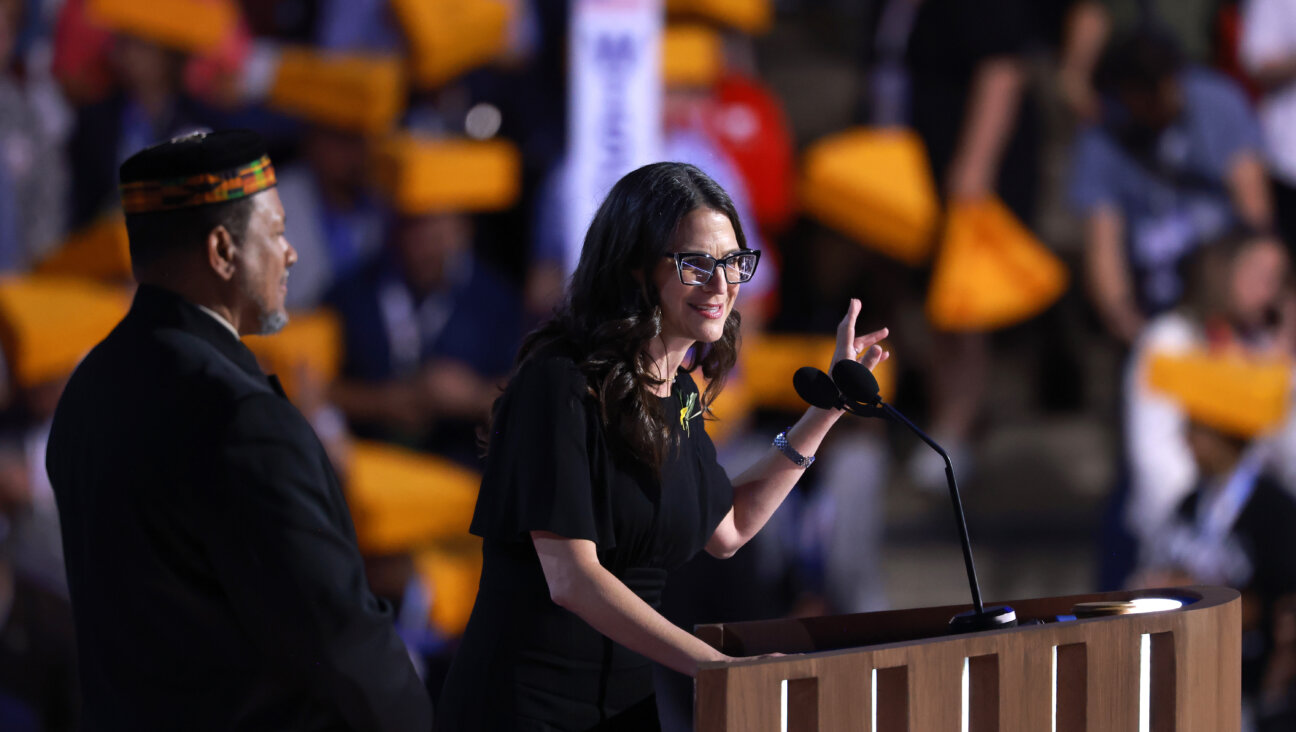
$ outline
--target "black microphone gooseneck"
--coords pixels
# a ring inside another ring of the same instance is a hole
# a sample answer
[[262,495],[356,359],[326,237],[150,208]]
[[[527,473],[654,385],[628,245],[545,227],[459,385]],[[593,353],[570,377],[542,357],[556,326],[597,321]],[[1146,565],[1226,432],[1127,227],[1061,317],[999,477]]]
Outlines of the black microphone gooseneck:
[[1002,606],[985,609],[982,602],[964,512],[951,461],[946,451],[922,430],[892,406],[881,400],[876,378],[863,364],[848,359],[840,361],[833,366],[831,379],[847,404],[853,403],[874,410],[906,426],[944,459],[948,489],[954,512],[974,607],[972,611],[956,615],[950,622],[951,632],[967,632],[1014,626],[1016,622],[1015,612],[1010,607]]

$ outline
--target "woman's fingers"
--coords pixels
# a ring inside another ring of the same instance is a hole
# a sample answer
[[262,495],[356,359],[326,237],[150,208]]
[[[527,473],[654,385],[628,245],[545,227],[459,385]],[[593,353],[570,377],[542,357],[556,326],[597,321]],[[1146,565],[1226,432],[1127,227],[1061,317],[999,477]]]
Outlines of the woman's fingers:
[[843,319],[840,323],[838,329],[838,343],[851,343],[855,338],[854,333],[855,323],[861,309],[862,305],[860,300],[853,298],[849,301],[847,312]]
[[859,337],[855,339],[855,347],[857,352],[861,352],[886,338],[889,334],[889,329],[884,327],[876,331]]
[[839,325],[837,333],[837,351],[834,355],[834,365],[838,360],[845,359],[859,360],[871,369],[889,356],[878,344],[889,335],[889,329],[885,327],[861,336],[855,336],[855,324],[863,305],[860,300],[853,298],[849,302],[848,311]]
[[867,368],[872,370],[880,363],[889,357],[889,352],[885,351],[880,345],[872,345],[861,359],[861,363]]

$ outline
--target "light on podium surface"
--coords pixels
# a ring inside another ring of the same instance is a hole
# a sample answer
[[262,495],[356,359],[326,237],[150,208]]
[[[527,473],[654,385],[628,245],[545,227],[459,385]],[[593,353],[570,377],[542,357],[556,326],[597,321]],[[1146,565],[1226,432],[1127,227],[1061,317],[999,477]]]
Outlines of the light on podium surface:
[[1136,614],[1174,610],[1181,608],[1184,604],[1182,600],[1171,598],[1158,598],[1151,597],[1147,598],[1138,598],[1131,601],[1135,608],[1131,614]]

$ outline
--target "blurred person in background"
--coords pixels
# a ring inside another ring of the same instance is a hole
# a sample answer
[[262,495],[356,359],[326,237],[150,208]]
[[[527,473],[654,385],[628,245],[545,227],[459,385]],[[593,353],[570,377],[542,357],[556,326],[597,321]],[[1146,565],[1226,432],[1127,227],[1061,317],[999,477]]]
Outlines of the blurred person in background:
[[68,597],[68,586],[55,495],[44,468],[46,449],[53,416],[68,375],[64,373],[53,379],[34,384],[17,384],[12,387],[15,399],[4,412],[5,428],[0,437],[0,460],[7,478],[15,480],[21,475],[27,499],[22,510],[15,510],[9,514],[11,532],[9,544],[10,557],[20,572],[56,595]]
[[285,209],[293,212],[287,223],[287,235],[301,255],[293,274],[294,287],[290,291],[288,304],[291,309],[308,309],[321,304],[329,288],[354,274],[381,249],[384,229],[384,210],[370,188],[370,146],[363,133],[314,124],[302,136],[300,161],[286,167],[278,185]]
[[[182,78],[186,55],[149,39],[118,33],[113,37],[107,60],[111,74],[110,87],[101,98],[76,109],[74,128],[68,144],[69,159],[76,162],[72,170],[70,228],[77,228],[90,222],[106,210],[119,206],[116,183],[117,167],[132,153],[153,143],[204,127],[209,122],[210,113],[184,90]],[[65,42],[76,42],[76,37],[60,39]]]
[[30,46],[39,21],[35,8],[28,8],[23,0],[0,0],[0,272],[15,273],[27,270],[61,239],[65,223],[65,201],[68,171],[62,148],[60,117],[65,113],[59,101],[50,94],[49,83],[40,76],[48,70],[30,67],[22,46]]
[[1140,31],[1112,43],[1100,68],[1099,81],[1103,104],[1101,121],[1080,134],[1073,149],[1069,199],[1084,219],[1086,277],[1090,299],[1108,333],[1122,344],[1130,345],[1145,327],[1147,319],[1176,305],[1184,288],[1177,268],[1182,259],[1198,247],[1240,223],[1260,230],[1269,226],[1272,218],[1268,178],[1262,161],[1259,127],[1237,84],[1219,74],[1184,62],[1172,40],[1149,31]]
[[473,219],[459,210],[396,214],[386,248],[332,290],[326,301],[341,317],[345,342],[342,374],[331,390],[332,399],[347,417],[356,435],[401,443],[441,454],[474,467],[479,463],[475,427],[485,421],[521,336],[521,301],[513,286],[475,255]]
[[[1244,730],[1260,732],[1291,730],[1296,720],[1296,684],[1290,674],[1275,668],[1275,631],[1280,623],[1291,624],[1293,617],[1278,618],[1280,603],[1291,604],[1296,592],[1296,500],[1265,470],[1263,451],[1256,449],[1254,432],[1218,418],[1218,412],[1193,414],[1187,419],[1181,436],[1197,472],[1192,491],[1180,501],[1143,556],[1137,585],[1151,587],[1198,585],[1226,585],[1242,591],[1242,677]],[[1247,404],[1245,397],[1227,406],[1236,409],[1269,410],[1263,405]],[[1193,388],[1210,388],[1211,384],[1196,384]],[[1167,399],[1185,398],[1172,392]],[[1290,395],[1270,395],[1284,401]]]
[[1128,473],[1128,493],[1120,518],[1137,543],[1136,554],[1125,560],[1127,570],[1138,556],[1146,557],[1179,505],[1202,477],[1185,434],[1187,417],[1182,407],[1173,399],[1151,388],[1146,380],[1150,361],[1154,354],[1203,348],[1212,352],[1260,355],[1291,354],[1296,341],[1296,304],[1289,279],[1290,263],[1285,248],[1275,236],[1240,229],[1212,242],[1191,255],[1187,265],[1188,282],[1185,298],[1179,307],[1152,319],[1135,342],[1124,381],[1124,450]]
[[1243,67],[1263,92],[1259,102],[1259,115],[1264,137],[1265,158],[1269,169],[1275,223],[1290,251],[1296,252],[1296,5],[1286,0],[1251,0],[1243,5],[1242,30],[1239,47],[1239,54]]
[[1229,0],[1080,0],[1071,4],[1066,16],[1058,81],[1063,100],[1077,117],[1088,122],[1097,122],[1102,116],[1101,92],[1094,85],[1094,75],[1100,63],[1103,50],[1113,37],[1122,37],[1139,30],[1150,30],[1170,38],[1189,63],[1207,65],[1220,60],[1225,50],[1223,35]]
[[239,336],[277,333],[288,321],[283,299],[296,253],[284,237],[284,212],[274,189],[275,175],[262,139],[249,131],[231,131],[182,137],[141,151],[124,162],[120,173],[133,270],[140,284],[127,317],[78,366],[59,401],[47,452],[47,470],[57,498],[78,643],[82,699],[89,726],[101,729],[172,729],[178,727],[406,730],[430,728],[431,707],[385,604],[370,593],[346,500],[323,447],[300,412],[288,402],[277,379],[263,373]]
[[36,580],[15,563],[15,526],[31,510],[32,496],[31,482],[38,475],[43,478],[44,470],[29,465],[24,455],[6,450],[0,453],[0,728],[8,732],[70,732],[78,728],[79,693],[76,675],[76,653],[72,615],[66,597],[51,591],[46,582]]
[[[923,0],[917,8],[904,57],[909,75],[909,122],[924,143],[933,177],[941,191],[946,210],[952,204],[998,196],[1028,228],[1034,220],[1039,186],[1039,131],[1033,101],[1026,90],[1027,54],[1042,41],[1042,26],[1052,3],[1031,4],[1022,0],[997,0],[987,3],[968,3],[961,0]],[[982,409],[991,364],[990,337],[984,332],[932,332],[927,368],[932,433],[966,475],[972,467],[969,443]],[[944,463],[926,450],[916,450],[908,466],[909,478],[919,487],[940,493],[945,487]]]

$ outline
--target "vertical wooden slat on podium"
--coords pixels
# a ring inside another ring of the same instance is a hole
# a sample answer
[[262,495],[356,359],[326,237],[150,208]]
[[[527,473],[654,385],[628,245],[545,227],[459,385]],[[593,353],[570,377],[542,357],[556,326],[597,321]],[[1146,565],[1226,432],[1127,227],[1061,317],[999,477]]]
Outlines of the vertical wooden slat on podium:
[[700,671],[695,680],[695,709],[694,724],[697,729],[719,732],[726,732],[730,729],[727,718],[729,673],[729,668],[719,668]]
[[910,729],[923,732],[959,732],[961,726],[963,654],[955,647],[932,646],[926,649],[926,653],[909,664],[909,681],[910,685],[909,706]]
[[[1177,716],[1180,732],[1207,732],[1224,729],[1238,729],[1240,724],[1241,654],[1241,604],[1236,602],[1209,615],[1186,614],[1182,619],[1183,631],[1177,632],[1175,649]],[[1201,714],[1203,698],[1214,699],[1214,713]]]
[[728,689],[730,702],[727,714],[727,729],[731,732],[742,732],[764,730],[779,730],[781,726],[782,698],[781,687],[787,671],[783,663],[767,663],[754,666],[735,667],[730,669],[730,682]]
[[872,715],[871,682],[872,664],[863,657],[839,656],[819,664],[820,727],[823,732],[854,732],[867,727],[861,720],[869,720]]
[[1176,680],[1177,672],[1175,658],[1175,641],[1173,632],[1151,633],[1150,642],[1150,712],[1149,717],[1151,732],[1178,732],[1178,715],[1175,706]]
[[982,654],[968,658],[969,673],[968,694],[968,732],[999,732],[1003,729],[1002,724],[1000,698],[1001,680],[999,658],[999,654]]
[[876,703],[876,725],[871,732],[908,732],[912,729],[910,713],[910,690],[909,669],[906,665],[876,669],[877,696]]
[[1088,728],[1090,732],[1135,732],[1138,728],[1140,676],[1139,660],[1140,636],[1122,622],[1093,623],[1087,643],[1088,667]]
[[1030,643],[1024,636],[1007,637],[999,654],[1000,686],[1000,723],[1002,732],[1036,732],[1050,729],[1052,698],[1052,651],[1051,646]]
[[821,728],[820,723],[820,694],[819,679],[815,677],[788,679],[787,684],[787,706],[786,713],[787,723],[786,728],[787,732],[819,732]]
[[1086,732],[1089,728],[1089,714],[1088,693],[1089,679],[1087,647],[1084,643],[1068,643],[1055,646],[1056,658],[1056,678],[1053,691],[1056,696],[1054,715],[1055,732]]

